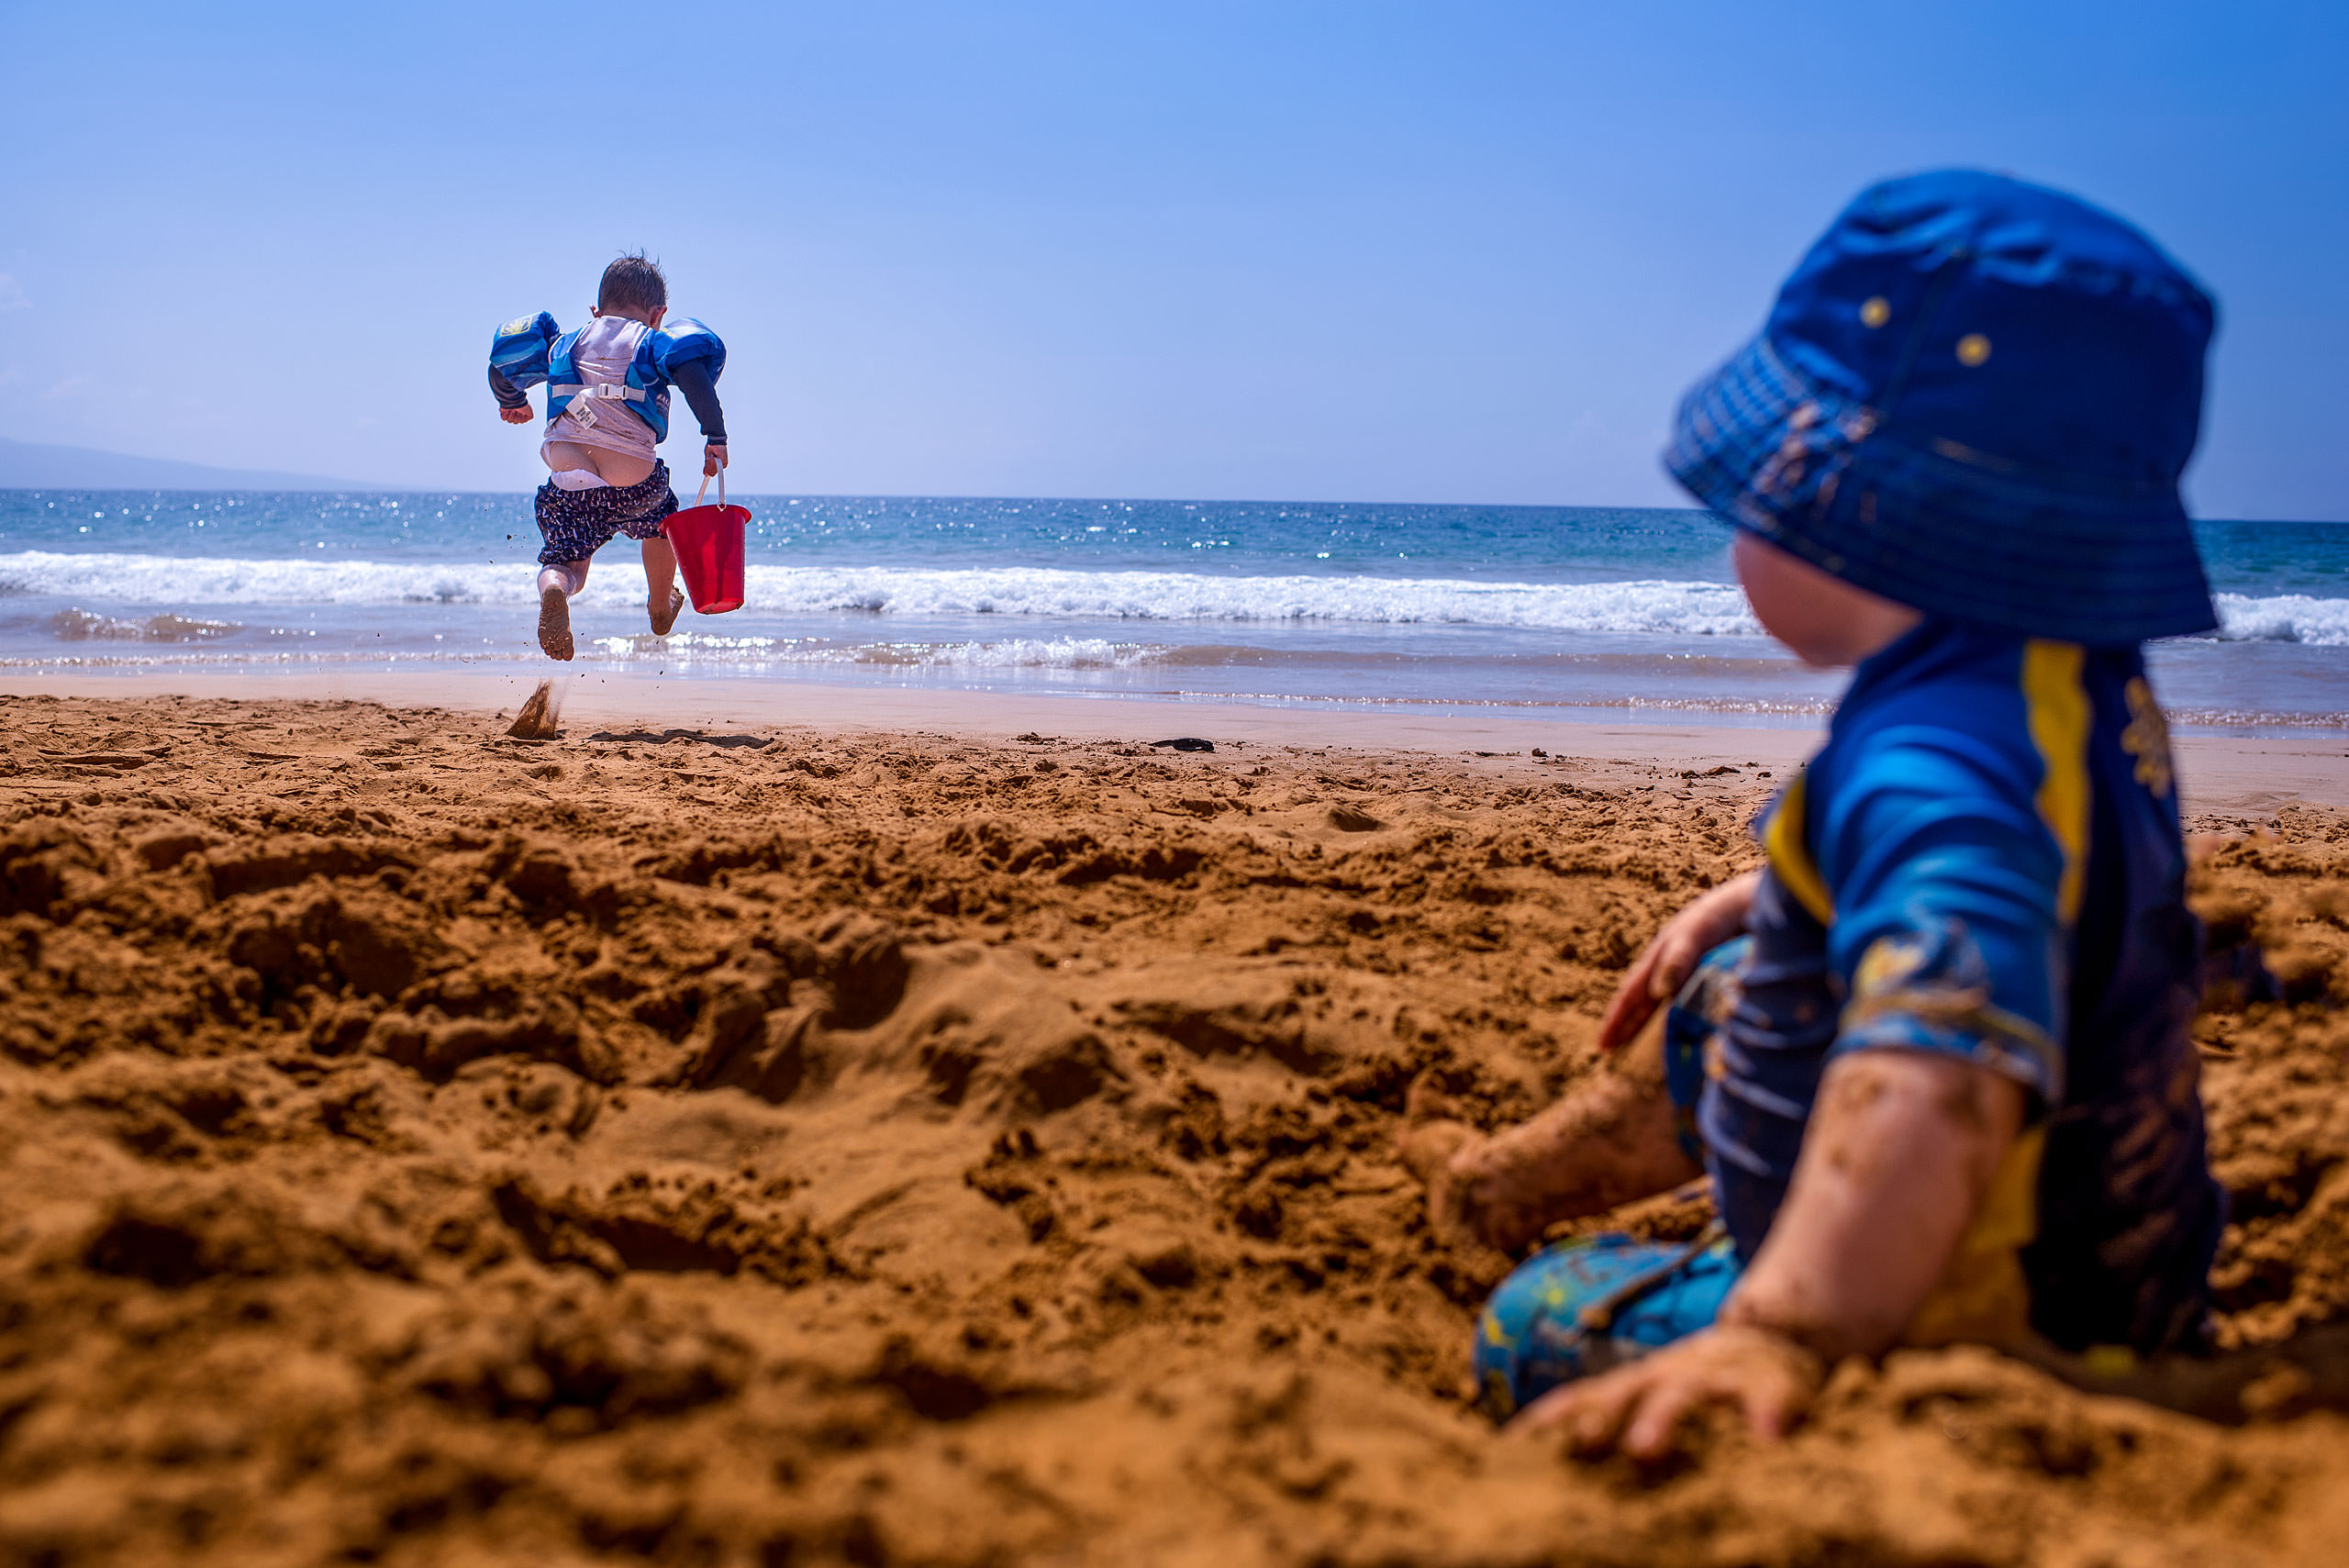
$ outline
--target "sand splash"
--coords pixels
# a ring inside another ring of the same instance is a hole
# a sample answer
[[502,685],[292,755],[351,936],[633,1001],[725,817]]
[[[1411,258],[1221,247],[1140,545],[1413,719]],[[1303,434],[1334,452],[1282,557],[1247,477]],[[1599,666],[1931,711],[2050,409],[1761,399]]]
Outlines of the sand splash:
[[564,688],[556,680],[540,680],[506,733],[510,737],[535,740],[553,740],[560,734],[559,719]]

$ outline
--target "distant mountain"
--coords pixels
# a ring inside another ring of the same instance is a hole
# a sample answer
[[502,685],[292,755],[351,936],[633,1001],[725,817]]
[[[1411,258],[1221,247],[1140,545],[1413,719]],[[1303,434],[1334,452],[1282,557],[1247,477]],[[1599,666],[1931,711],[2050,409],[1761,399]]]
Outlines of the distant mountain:
[[0,488],[336,491],[378,492],[391,486],[297,473],[222,468],[198,463],[129,455],[78,447],[27,443],[0,439]]

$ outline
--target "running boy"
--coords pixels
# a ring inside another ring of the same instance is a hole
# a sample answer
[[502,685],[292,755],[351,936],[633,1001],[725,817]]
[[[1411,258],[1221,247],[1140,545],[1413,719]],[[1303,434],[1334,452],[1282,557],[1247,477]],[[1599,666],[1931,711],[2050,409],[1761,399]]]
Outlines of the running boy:
[[665,637],[684,606],[685,595],[674,586],[675,557],[661,528],[678,505],[655,447],[667,435],[671,384],[683,393],[705,437],[704,477],[728,465],[726,434],[715,384],[726,360],[723,343],[704,325],[689,318],[662,328],[667,301],[664,277],[656,263],[640,255],[623,255],[605,269],[591,324],[563,335],[550,313],[508,322],[493,336],[488,382],[507,423],[526,425],[532,417],[525,389],[548,382],[548,427],[540,452],[552,476],[536,494],[536,518],[541,533],[539,641],[550,658],[568,662],[574,654],[567,600],[584,586],[593,553],[618,533],[641,541],[651,631]]
[[1421,1120],[1404,1152],[1429,1184],[1436,1229],[1515,1250],[1546,1226],[1709,1174],[1720,1238],[1674,1249],[1603,1237],[1539,1252],[1498,1288],[1481,1317],[1475,1356],[1487,1407],[1595,1449],[1655,1455],[1690,1408],[1723,1403],[1768,1438],[1798,1419],[1839,1357],[1952,1340],[2154,1354],[2199,1342],[2224,1201],[2209,1171],[2191,1023],[2200,969],[2164,721],[2147,684],[2140,643],[2217,624],[2176,484],[2196,439],[2211,304],[2191,280],[2135,229],[2069,196],[1987,174],[1943,172],[1867,190],[1798,265],[1760,336],[1684,401],[1667,467],[1734,528],[1734,564],[1756,618],[1808,663],[1855,667],[1824,747],[1777,799],[1763,830],[1768,862],[1683,909],[1628,972],[1599,1032],[1623,1057],[1533,1121],[1486,1140],[1454,1121]]

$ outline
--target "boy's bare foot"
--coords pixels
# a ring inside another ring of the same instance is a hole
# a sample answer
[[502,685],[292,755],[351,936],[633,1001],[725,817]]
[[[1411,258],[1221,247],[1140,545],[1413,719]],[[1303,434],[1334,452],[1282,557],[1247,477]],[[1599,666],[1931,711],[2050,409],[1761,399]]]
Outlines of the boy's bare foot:
[[1517,1214],[1504,1218],[1494,1211],[1492,1188],[1509,1184],[1492,1169],[1497,1143],[1452,1114],[1455,1107],[1423,1078],[1412,1084],[1407,1095],[1405,1129],[1397,1139],[1399,1159],[1428,1188],[1430,1226],[1439,1240],[1447,1245],[1475,1244],[1512,1251],[1539,1233],[1540,1222]]
[[1474,1243],[1515,1255],[1538,1239],[1552,1222],[1601,1212],[1621,1203],[1664,1191],[1701,1173],[1679,1148],[1659,1064],[1653,1084],[1622,1070],[1594,1074],[1538,1117],[1488,1137],[1453,1117],[1452,1106],[1423,1080],[1406,1097],[1407,1128],[1398,1140],[1398,1157],[1428,1185],[1431,1229],[1447,1244]]
[[1398,1137],[1398,1157],[1427,1187],[1430,1225],[1438,1240],[1447,1245],[1480,1240],[1467,1209],[1470,1173],[1455,1168],[1455,1160],[1485,1140],[1465,1123],[1439,1119],[1410,1127]]
[[685,603],[685,595],[683,590],[672,587],[665,608],[648,605],[651,633],[656,636],[665,636],[669,634],[679,617]]
[[569,662],[573,658],[574,647],[568,610],[568,595],[561,585],[546,584],[540,588],[540,610],[538,635],[540,647],[549,657],[560,662]]

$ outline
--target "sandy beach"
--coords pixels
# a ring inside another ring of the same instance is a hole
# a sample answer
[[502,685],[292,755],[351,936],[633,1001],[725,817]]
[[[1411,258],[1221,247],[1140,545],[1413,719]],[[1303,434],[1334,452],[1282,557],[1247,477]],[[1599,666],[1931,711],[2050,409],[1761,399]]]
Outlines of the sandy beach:
[[[1487,1126],[1527,1115],[1596,1064],[1590,1036],[1618,973],[1673,907],[1757,858],[1743,827],[1816,738],[1799,728],[1615,725],[794,686],[785,714],[751,682],[573,683],[557,740],[507,740],[513,681],[370,676],[152,681],[44,675],[9,681],[0,711],[0,1561],[30,1563],[1609,1563],[2199,1564],[2339,1562],[2349,1552],[2349,1351],[2331,1321],[2349,1312],[2349,742],[2184,736],[2179,764],[2193,826],[2227,838],[2199,873],[2197,901],[2221,949],[2259,942],[2285,999],[2215,995],[2199,1025],[2219,1169],[2235,1209],[2218,1270],[2220,1361],[2082,1389],[1983,1351],[1909,1352],[1839,1370],[1815,1418],[1778,1449],[1709,1427],[1667,1465],[1586,1464],[1496,1433],[1460,1400],[1471,1313],[1508,1260],[1439,1247],[1392,1150],[1407,1086],[1427,1074]],[[1650,1235],[1690,1234],[1705,1206],[1683,1195],[1606,1220]]]

